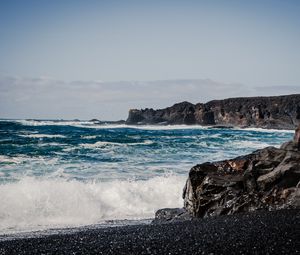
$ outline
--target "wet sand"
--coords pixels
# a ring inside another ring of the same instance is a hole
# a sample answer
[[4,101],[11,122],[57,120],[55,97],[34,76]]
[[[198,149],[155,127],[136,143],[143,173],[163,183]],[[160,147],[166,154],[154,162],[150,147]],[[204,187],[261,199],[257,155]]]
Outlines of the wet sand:
[[231,216],[221,216],[213,218],[154,225],[137,225],[117,227],[84,229],[69,233],[67,231],[64,233],[30,238],[17,238],[13,240],[5,240],[0,241],[0,254],[296,254],[300,253],[300,210],[283,210],[272,212],[256,212]]

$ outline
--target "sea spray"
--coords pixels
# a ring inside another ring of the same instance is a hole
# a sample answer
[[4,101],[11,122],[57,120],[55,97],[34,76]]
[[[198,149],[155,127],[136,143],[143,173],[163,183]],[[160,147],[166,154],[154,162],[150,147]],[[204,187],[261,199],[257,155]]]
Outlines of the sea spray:
[[26,230],[34,230],[48,228],[86,225],[104,222],[105,220],[124,219],[144,219],[153,217],[155,211],[160,208],[165,207],[181,207],[183,202],[181,196],[185,178],[181,176],[167,176],[163,177],[156,177],[146,180],[137,180],[102,182],[91,181],[87,182],[81,182],[73,180],[69,181],[61,179],[50,179],[26,177],[17,182],[0,185],[0,228],[2,233]]

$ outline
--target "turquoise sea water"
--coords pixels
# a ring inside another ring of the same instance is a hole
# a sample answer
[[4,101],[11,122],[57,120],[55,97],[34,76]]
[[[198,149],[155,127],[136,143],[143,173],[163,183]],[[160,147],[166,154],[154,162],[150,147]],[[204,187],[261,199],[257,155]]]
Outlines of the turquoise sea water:
[[181,193],[190,168],[197,163],[235,157],[268,146],[277,146],[293,137],[293,131],[285,131],[250,129],[220,129],[196,126],[146,126],[100,125],[87,121],[69,121],[1,120],[0,125],[0,233],[4,233],[61,227],[66,227],[100,223],[106,220],[141,219],[153,217],[155,210],[165,207],[182,207]]

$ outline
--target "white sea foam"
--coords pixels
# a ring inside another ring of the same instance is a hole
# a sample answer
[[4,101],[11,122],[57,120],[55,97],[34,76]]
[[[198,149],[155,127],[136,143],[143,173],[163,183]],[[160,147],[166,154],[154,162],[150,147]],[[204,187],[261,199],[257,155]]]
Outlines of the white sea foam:
[[126,143],[109,142],[103,141],[99,141],[95,143],[91,144],[88,143],[80,144],[81,147],[88,148],[97,148],[109,146],[127,146],[142,145],[146,145],[153,144],[153,142],[149,140],[147,140],[142,142]]
[[221,133],[217,133],[215,134],[209,135],[209,138],[218,138],[222,136],[222,134]]
[[244,148],[261,149],[270,146],[274,146],[274,145],[267,143],[266,143],[259,141],[234,141],[230,143],[230,147],[231,146],[235,148]]
[[153,217],[156,210],[163,207],[182,207],[182,202],[181,195],[185,177],[177,176],[167,176],[165,177],[157,177],[144,181],[122,181],[100,182],[93,182],[85,183],[77,181],[68,181],[62,178],[58,179],[40,179],[29,177],[25,177],[18,182],[14,183],[9,183],[0,185],[0,234],[51,228],[76,226],[99,223],[109,219],[142,219]]
[[[24,125],[37,126],[53,125],[58,126],[70,126],[86,128],[106,129],[121,128],[129,128],[147,130],[167,130],[188,129],[208,129],[212,126],[190,125],[137,125],[115,124],[97,124],[93,122],[89,121],[73,121],[63,120],[59,121],[55,120],[2,120],[5,121],[15,121],[20,123]],[[261,132],[268,132],[272,133],[276,132],[287,133],[294,133],[294,130],[282,130],[274,129],[254,128],[248,127],[250,128],[244,128],[234,127],[233,130],[245,130]],[[216,128],[215,126],[212,127]]]
[[33,126],[47,126],[51,125],[56,126],[66,126],[87,125],[93,125],[93,122],[85,121],[71,121],[63,120],[59,121],[55,120],[12,120],[15,121],[22,124],[22,125]]
[[71,126],[84,128],[105,129],[129,128],[135,129],[148,130],[168,130],[189,129],[205,129],[210,128],[206,126],[194,125],[137,125],[115,124],[98,124],[88,121],[70,121],[64,120],[60,121],[46,120],[13,120],[20,123],[23,125],[36,126],[46,126],[50,125],[59,126]]
[[64,135],[54,134],[53,135],[47,134],[22,134],[23,135],[18,135],[22,137],[37,138],[65,138],[65,136]]
[[82,139],[94,139],[98,137],[95,135],[91,135],[93,136],[81,136]]
[[64,120],[60,121],[46,120],[13,120],[23,125],[36,126],[45,126],[49,125],[62,126],[71,126],[87,128],[107,129],[118,128],[130,128],[146,130],[166,130],[187,129],[205,129],[210,128],[206,126],[194,125],[137,125],[115,124],[96,124],[92,122],[88,121],[70,121]]
[[101,147],[112,146],[116,145],[119,146],[123,146],[121,145],[125,146],[126,144],[111,142],[99,141],[97,142],[92,144],[86,143],[80,144],[81,147],[88,148],[97,148]]
[[296,131],[292,130],[288,130],[272,129],[256,128],[236,128],[238,127],[234,128],[234,130],[243,130],[254,131],[259,132],[274,133],[274,132],[279,133],[293,133]]
[[189,129],[208,129],[208,127],[207,126],[193,125],[139,125],[135,126],[131,125],[125,125],[126,127],[131,128],[145,130],[172,130]]
[[0,155],[0,163],[13,163],[18,164],[20,163],[25,159],[22,157],[23,158],[19,157],[11,157],[3,155]]

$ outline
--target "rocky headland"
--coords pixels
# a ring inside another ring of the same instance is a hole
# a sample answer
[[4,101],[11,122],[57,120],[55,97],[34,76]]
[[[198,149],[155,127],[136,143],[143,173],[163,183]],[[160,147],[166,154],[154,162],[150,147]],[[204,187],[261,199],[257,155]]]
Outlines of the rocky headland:
[[175,124],[221,126],[255,127],[262,128],[287,129],[293,129],[300,124],[300,94],[291,95],[266,97],[250,97],[232,98],[221,100],[215,100],[204,103],[193,104],[188,102],[179,103],[167,108],[155,110],[146,108],[141,110],[131,109],[125,124],[154,124],[171,125]]
[[212,216],[227,215],[237,214],[243,212],[245,213],[258,210],[271,211],[282,209],[300,209],[300,124],[295,132],[294,139],[285,143],[279,148],[269,147],[255,151],[251,154],[242,156],[232,159],[215,162],[207,162],[194,166],[190,171],[183,191],[184,207],[173,209],[162,209],[156,212],[156,218],[153,223],[157,223],[196,218],[204,218]]

